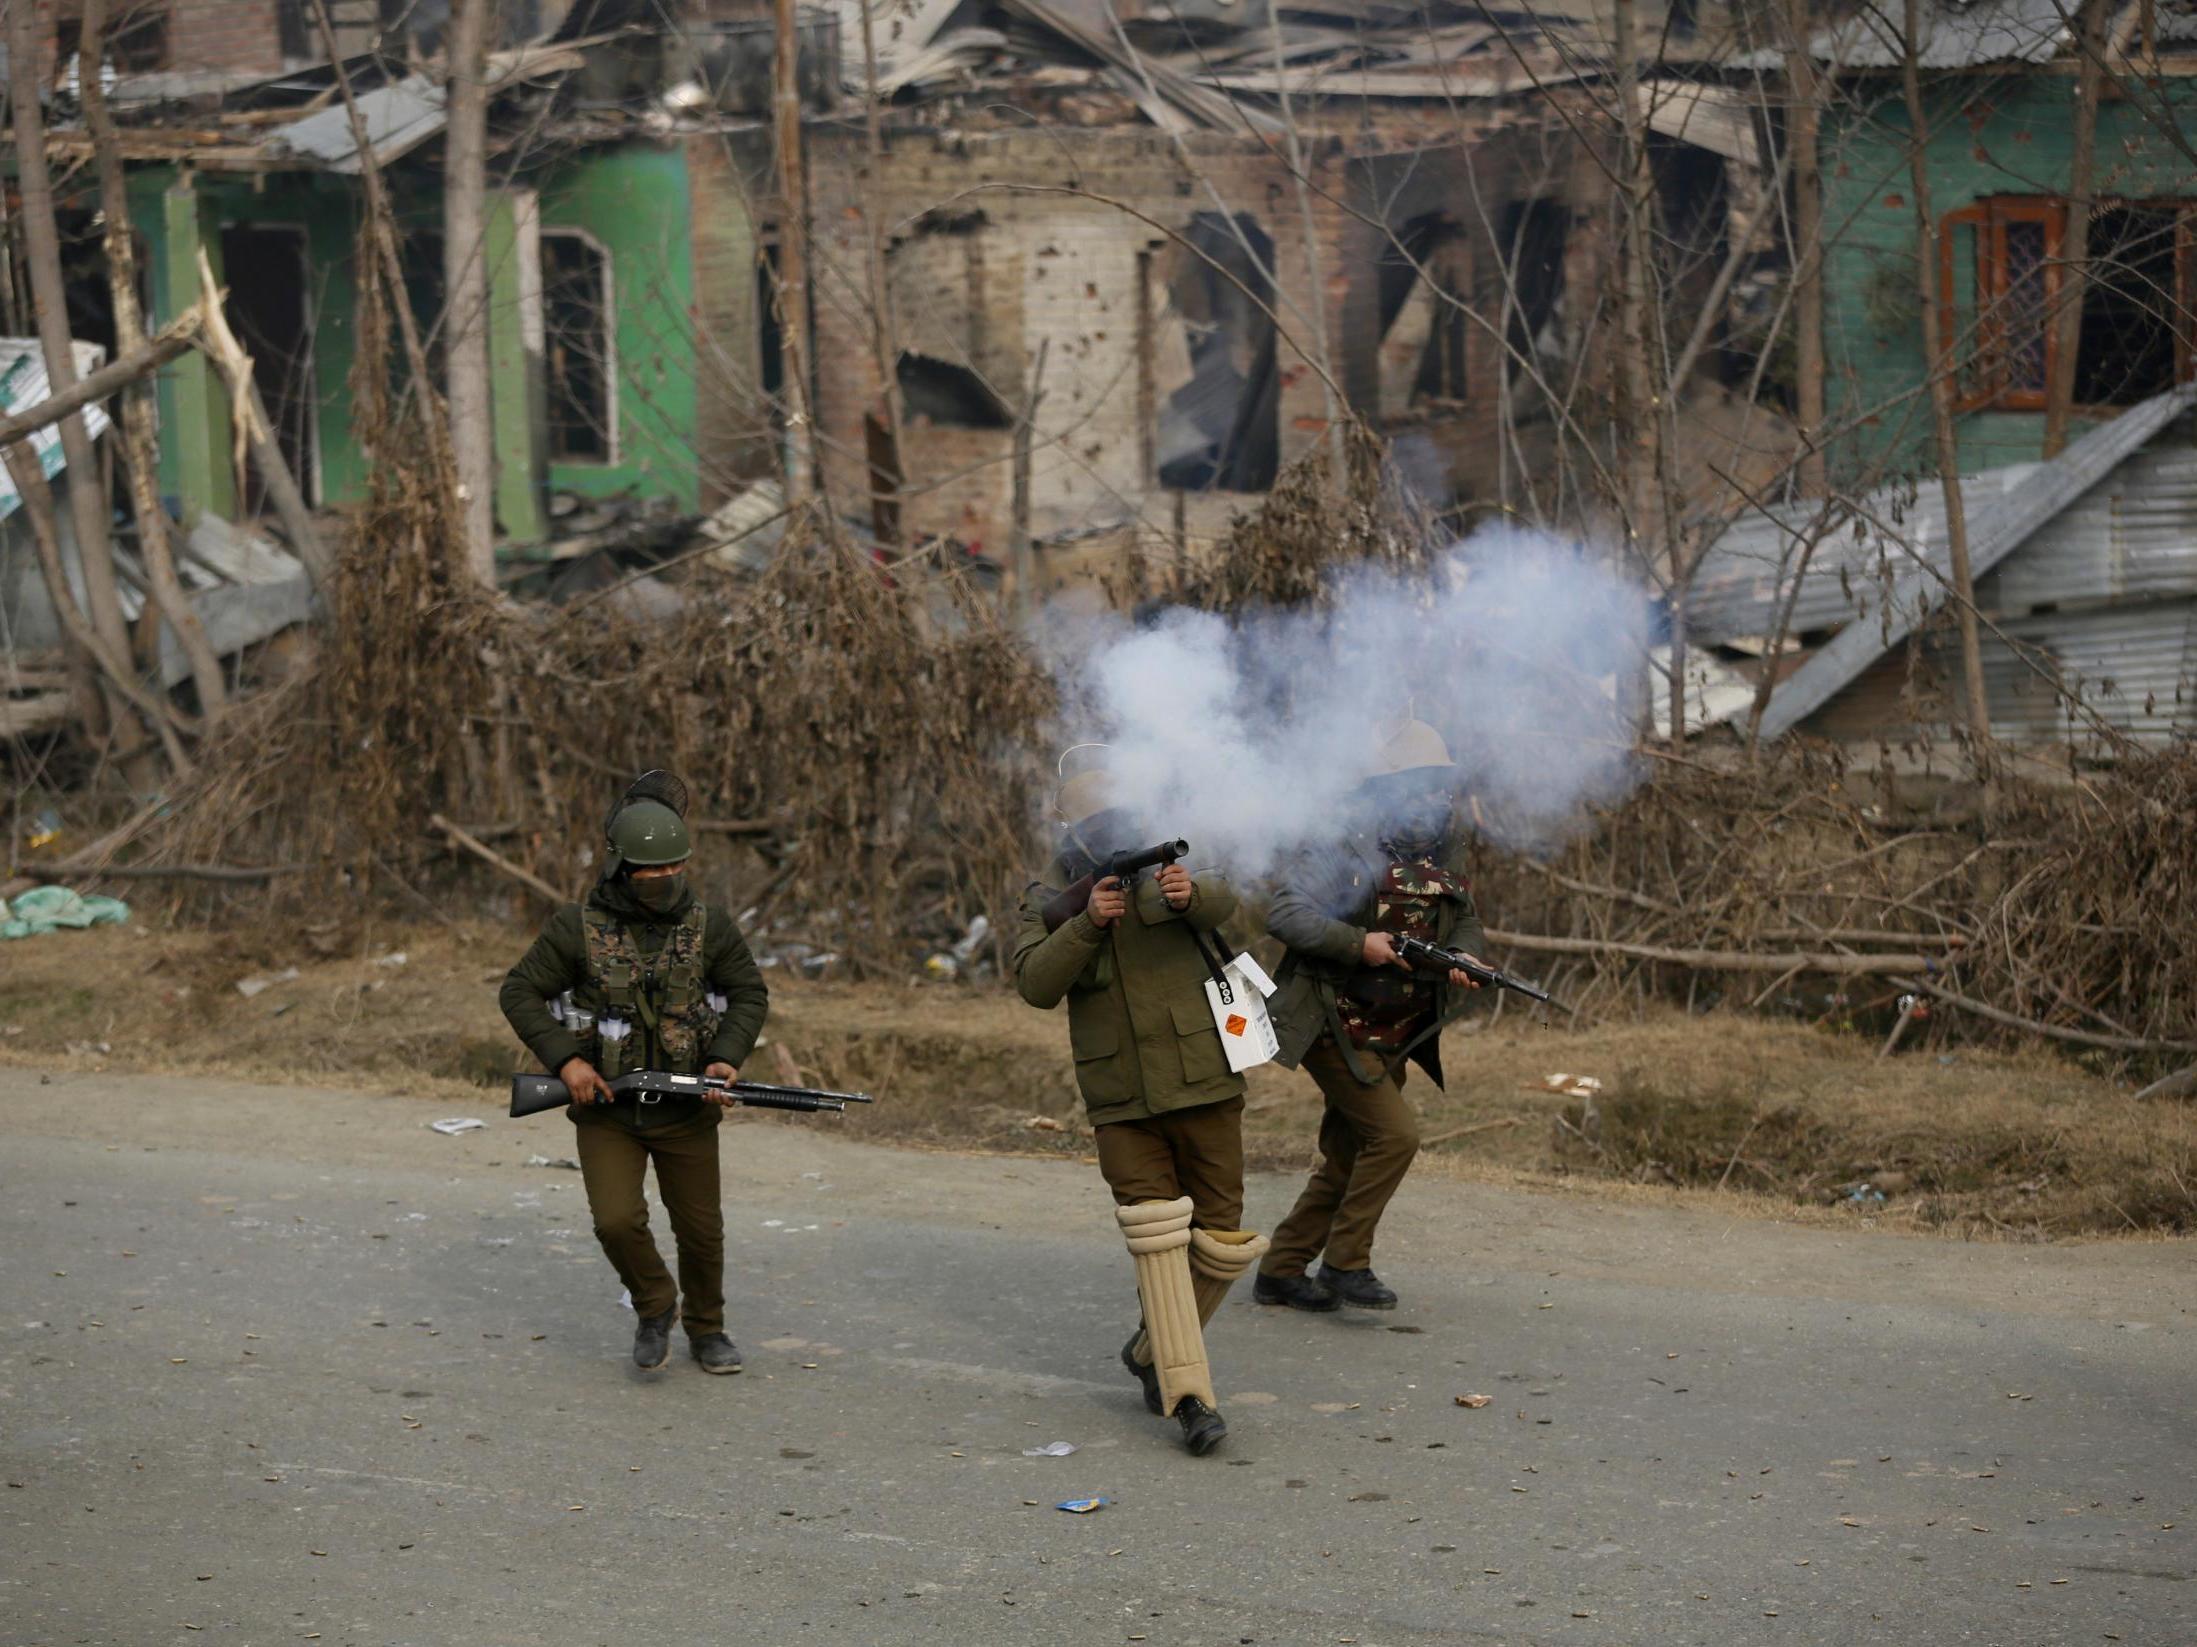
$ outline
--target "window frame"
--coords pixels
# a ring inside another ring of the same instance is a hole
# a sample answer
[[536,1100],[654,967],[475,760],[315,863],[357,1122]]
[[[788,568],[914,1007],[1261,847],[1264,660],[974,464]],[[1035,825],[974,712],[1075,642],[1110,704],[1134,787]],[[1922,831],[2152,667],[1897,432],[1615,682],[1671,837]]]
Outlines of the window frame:
[[545,451],[545,460],[552,465],[599,469],[616,467],[622,460],[621,396],[619,391],[620,359],[617,323],[615,259],[609,246],[597,235],[581,225],[541,225],[537,233],[537,259],[542,262],[541,302],[546,390],[548,386],[546,356],[549,334],[549,288],[546,244],[555,237],[579,240],[595,254],[601,269],[601,300],[605,418],[605,450],[601,456],[574,455]]
[[[1957,253],[1961,229],[1971,229],[1977,238],[1968,289],[1972,292],[1975,334],[1964,355],[1961,337],[1941,337],[1941,347],[1957,368],[1956,405],[1959,411],[2044,412],[2060,372],[2057,317],[2061,298],[2068,202],[2064,197],[2036,195],[1989,196],[1942,215],[1938,227],[1940,313],[1947,325],[1960,313]],[[2018,224],[2041,224],[2044,234],[2042,322],[2043,386],[2037,390],[2007,385],[2006,286],[2008,227]],[[2197,295],[2197,196],[2102,196],[2093,199],[2091,214],[2120,209],[2172,212],[2175,218],[2174,281],[2171,303],[2175,385],[2197,381],[2197,324],[2190,318]],[[2119,403],[2070,402],[2077,414],[2115,415],[2126,407]]]

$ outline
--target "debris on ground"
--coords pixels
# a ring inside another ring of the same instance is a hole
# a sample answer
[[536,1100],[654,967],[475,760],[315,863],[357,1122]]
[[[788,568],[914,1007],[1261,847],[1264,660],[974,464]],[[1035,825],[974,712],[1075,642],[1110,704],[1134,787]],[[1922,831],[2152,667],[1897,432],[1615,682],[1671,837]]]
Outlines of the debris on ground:
[[1454,1397],[1454,1402],[1456,1406],[1472,1409],[1485,1408],[1491,1404],[1493,1398],[1484,1394],[1461,1394]]
[[1056,1440],[1037,1447],[1024,1449],[1021,1456],[1033,1458],[1070,1456],[1078,1450],[1077,1444]]
[[18,939],[46,934],[59,929],[82,929],[101,924],[124,924],[131,914],[127,905],[119,900],[95,895],[87,896],[59,886],[43,886],[24,891],[10,901],[0,901],[0,939]]
[[297,980],[301,975],[300,969],[294,965],[279,972],[263,977],[257,977],[240,980],[234,985],[238,993],[248,999],[255,997],[274,985]]
[[531,1168],[547,1168],[579,1171],[581,1164],[573,1157],[550,1157],[539,1154],[531,1155],[524,1164]]
[[486,1123],[480,1119],[464,1117],[452,1117],[429,1122],[429,1128],[437,1133],[453,1136],[474,1130],[485,1129]]
[[1105,1507],[1109,1501],[1101,1496],[1083,1498],[1073,1498],[1059,1502],[1055,1508],[1073,1514],[1088,1514]]

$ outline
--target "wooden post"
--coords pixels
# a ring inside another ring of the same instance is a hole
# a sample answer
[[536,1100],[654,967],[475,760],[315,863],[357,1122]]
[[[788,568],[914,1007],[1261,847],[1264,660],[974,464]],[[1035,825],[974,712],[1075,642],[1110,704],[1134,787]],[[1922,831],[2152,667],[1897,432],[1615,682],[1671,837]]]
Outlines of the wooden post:
[[1935,449],[1946,516],[1949,557],[1960,639],[1967,720],[1982,761],[1990,727],[1960,472],[1953,351],[1945,338],[1939,284],[1940,258],[1939,236],[1931,201],[1928,149],[1930,126],[1922,91],[1919,66],[1920,0],[1903,0],[1902,83],[1910,127],[1910,178],[1917,223],[1918,279],[1921,327],[1931,406]]

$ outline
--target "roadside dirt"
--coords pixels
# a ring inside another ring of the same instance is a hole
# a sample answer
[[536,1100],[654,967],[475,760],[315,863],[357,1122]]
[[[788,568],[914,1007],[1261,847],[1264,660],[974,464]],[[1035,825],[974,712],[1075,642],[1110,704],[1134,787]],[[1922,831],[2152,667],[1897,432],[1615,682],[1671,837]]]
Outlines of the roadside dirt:
[[[1448,1037],[1449,1091],[1411,1079],[1429,1144],[1425,1170],[1774,1215],[2019,1238],[2197,1230],[2197,1108],[2177,1103],[2136,1105],[2123,1090],[2053,1056],[1919,1051],[1879,1060],[1875,1041],[1735,1014],[1671,1014],[1577,1030],[1550,1029],[1513,1013]],[[59,934],[0,946],[0,1062],[82,1071],[196,1073],[413,1095],[447,1113],[492,1111],[509,1074],[532,1065],[496,1011],[495,989],[528,935],[489,923],[334,931],[163,932],[144,926]],[[995,984],[820,984],[772,972],[772,1021],[748,1073],[875,1092],[883,1102],[847,1123],[869,1138],[918,1146],[1080,1156],[1090,1149],[1065,1052],[1064,1019],[1033,1011]],[[1257,1163],[1288,1169],[1308,1162],[1320,1105],[1307,1077],[1273,1068],[1252,1072],[1246,1130]],[[1577,1077],[1601,1083],[1583,1098]]]

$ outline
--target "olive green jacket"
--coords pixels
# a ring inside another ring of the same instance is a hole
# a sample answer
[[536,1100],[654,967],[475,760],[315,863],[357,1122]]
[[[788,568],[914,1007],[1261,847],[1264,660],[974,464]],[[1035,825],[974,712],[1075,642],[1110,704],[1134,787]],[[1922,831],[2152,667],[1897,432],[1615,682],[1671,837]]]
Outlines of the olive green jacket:
[[[1362,945],[1374,919],[1375,901],[1390,858],[1369,831],[1358,831],[1336,845],[1305,851],[1285,866],[1268,904],[1266,928],[1287,947],[1276,973],[1277,992],[1269,1004],[1279,1045],[1276,1061],[1294,1068],[1323,1033],[1335,1031],[1338,1046],[1361,1077],[1377,1076],[1377,1059],[1354,1049],[1339,1031],[1335,1001],[1365,969]],[[1445,977],[1436,988],[1437,1015],[1400,1054],[1419,1064],[1439,1087],[1443,1080],[1439,1050],[1439,1031],[1470,1008],[1475,992],[1450,985]],[[1437,942],[1478,956],[1485,943],[1481,919],[1469,894],[1442,898],[1437,911]],[[1465,842],[1450,847],[1442,866],[1462,881],[1465,869]]]
[[1243,1078],[1230,1070],[1203,986],[1211,974],[1199,946],[1235,912],[1237,897],[1219,873],[1197,874],[1190,906],[1180,913],[1169,906],[1151,875],[1141,878],[1126,916],[1104,930],[1081,912],[1047,935],[1041,907],[1074,878],[1059,859],[1024,894],[1011,970],[1019,992],[1030,1005],[1049,1010],[1066,998],[1077,1082],[1093,1126],[1140,1119],[1238,1097],[1245,1091]]
[[[551,1015],[548,1003],[587,980],[587,944],[581,904],[569,904],[558,909],[502,984],[498,1003],[514,1031],[551,1074],[583,1051],[577,1038]],[[703,945],[705,979],[728,1002],[703,1062],[723,1062],[738,1068],[746,1062],[760,1035],[768,1007],[768,990],[734,918],[712,905],[706,911]],[[684,913],[684,905],[660,918],[644,919],[616,909],[644,956],[655,956]],[[716,1107],[691,1100],[669,1100],[652,1108],[651,1129],[683,1119],[714,1118]],[[632,1105],[567,1107],[572,1119],[625,1118]]]

